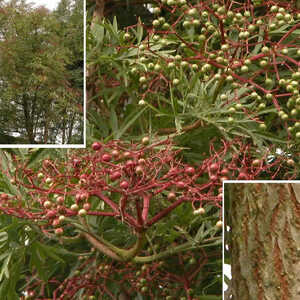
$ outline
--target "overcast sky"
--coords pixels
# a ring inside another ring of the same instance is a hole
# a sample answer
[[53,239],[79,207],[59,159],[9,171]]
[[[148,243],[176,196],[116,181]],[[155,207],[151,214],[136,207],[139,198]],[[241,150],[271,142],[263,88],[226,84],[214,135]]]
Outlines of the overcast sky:
[[55,9],[60,1],[61,0],[27,0],[28,3],[34,3],[36,7],[37,6],[41,6],[42,5],[52,10]]

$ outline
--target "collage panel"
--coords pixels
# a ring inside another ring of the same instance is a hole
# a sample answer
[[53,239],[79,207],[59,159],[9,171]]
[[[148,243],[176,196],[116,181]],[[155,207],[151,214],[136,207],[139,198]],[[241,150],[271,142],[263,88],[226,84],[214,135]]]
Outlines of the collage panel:
[[295,300],[299,298],[300,263],[299,252],[300,225],[299,220],[300,194],[300,181],[273,181],[248,181],[244,182],[228,181],[224,182],[224,231],[223,290],[224,300],[235,299],[288,299]]
[[[0,0],[0,145],[0,201],[0,300],[22,299],[55,300],[208,300],[297,299],[298,261],[298,229],[300,163],[299,32],[300,9],[298,1],[200,0],[24,0]],[[257,239],[259,245],[251,253],[244,251],[247,238]],[[258,249],[270,236],[274,232],[275,250],[269,254],[272,244],[267,243],[263,250]],[[274,197],[274,203],[253,197],[261,193],[267,199]],[[260,270],[255,258],[265,257]],[[258,232],[251,229],[256,216]],[[269,228],[270,222],[278,231]],[[242,261],[234,259],[241,255]]]
[[55,0],[51,1],[37,0],[30,1],[12,0],[1,0],[0,5],[0,148],[41,147],[84,146],[84,93],[83,89],[84,75],[84,29],[83,0],[69,1],[63,1]]

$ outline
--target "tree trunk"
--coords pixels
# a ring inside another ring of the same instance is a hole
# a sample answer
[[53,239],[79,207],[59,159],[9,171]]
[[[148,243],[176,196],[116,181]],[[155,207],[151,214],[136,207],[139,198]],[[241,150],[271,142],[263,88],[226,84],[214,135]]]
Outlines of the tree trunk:
[[22,100],[22,104],[24,116],[25,126],[27,136],[29,144],[33,144],[35,143],[33,129],[33,117],[30,112],[30,108],[29,103],[27,100],[26,96],[23,96]]
[[102,20],[104,12],[105,0],[95,0],[96,5],[95,8],[93,15],[92,25],[93,27],[93,24],[98,22],[98,23]]
[[231,237],[229,245],[231,256],[232,279],[231,284],[232,300],[300,300],[300,183],[235,183],[230,185],[228,202],[230,200],[229,220],[225,220],[231,228]]

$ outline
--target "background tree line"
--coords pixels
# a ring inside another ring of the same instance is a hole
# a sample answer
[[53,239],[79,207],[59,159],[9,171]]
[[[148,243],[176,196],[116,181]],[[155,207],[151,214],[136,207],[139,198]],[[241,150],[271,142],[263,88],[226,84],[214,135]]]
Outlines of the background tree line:
[[82,107],[83,101],[83,0],[74,1],[62,0],[55,11],[50,11],[43,7],[35,8],[23,1],[0,2],[0,144],[57,144],[82,143],[83,129]]

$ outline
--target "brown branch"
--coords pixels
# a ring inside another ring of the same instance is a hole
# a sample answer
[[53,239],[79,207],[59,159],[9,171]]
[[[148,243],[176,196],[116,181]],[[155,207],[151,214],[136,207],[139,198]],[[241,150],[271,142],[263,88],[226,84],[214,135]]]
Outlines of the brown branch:
[[[190,125],[184,126],[181,130],[181,131],[186,132],[190,131],[197,128],[202,127],[204,126],[203,121],[204,120],[197,120],[197,121],[193,123]],[[158,130],[158,133],[159,135],[168,134],[176,133],[177,131],[177,129],[175,128],[162,128]]]

